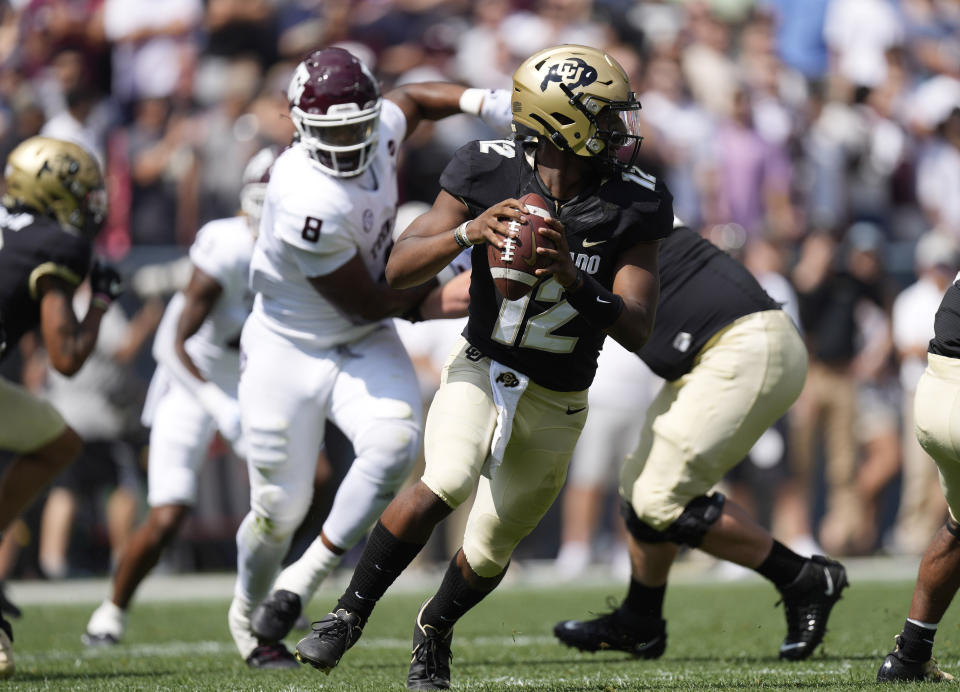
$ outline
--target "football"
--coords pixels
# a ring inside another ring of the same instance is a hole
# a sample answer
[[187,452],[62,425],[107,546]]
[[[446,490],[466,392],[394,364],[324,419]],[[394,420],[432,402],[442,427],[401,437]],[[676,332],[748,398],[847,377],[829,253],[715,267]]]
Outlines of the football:
[[523,217],[522,224],[513,220],[510,224],[512,229],[517,231],[517,235],[506,239],[502,249],[488,244],[488,259],[491,275],[498,291],[506,300],[517,300],[527,295],[540,278],[535,274],[535,270],[549,265],[551,261],[537,254],[536,250],[538,246],[554,248],[554,244],[538,233],[538,229],[546,226],[545,219],[550,217],[547,204],[540,195],[531,192],[520,199],[530,212]]

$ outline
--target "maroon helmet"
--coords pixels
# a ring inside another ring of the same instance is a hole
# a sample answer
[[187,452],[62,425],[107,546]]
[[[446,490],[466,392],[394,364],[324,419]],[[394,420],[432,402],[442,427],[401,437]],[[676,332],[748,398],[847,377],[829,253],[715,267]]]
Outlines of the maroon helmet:
[[337,177],[353,177],[364,171],[371,163],[377,142],[381,99],[378,84],[369,70],[360,60],[344,49],[332,47],[313,52],[297,66],[288,89],[291,116],[301,143],[326,172]]

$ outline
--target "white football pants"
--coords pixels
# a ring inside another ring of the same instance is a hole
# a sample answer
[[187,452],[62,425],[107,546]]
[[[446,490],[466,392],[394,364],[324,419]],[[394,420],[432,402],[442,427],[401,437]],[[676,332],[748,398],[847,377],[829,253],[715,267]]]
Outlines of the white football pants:
[[308,352],[266,328],[254,315],[246,322],[241,341],[244,360],[239,389],[244,434],[248,442],[248,465],[251,489],[251,510],[238,532],[238,577],[236,595],[250,609],[267,594],[293,535],[307,512],[312,498],[314,472],[328,417],[352,442],[356,457],[335,498],[322,530],[333,544],[346,550],[356,544],[380,515],[408,475],[419,451],[422,425],[422,404],[414,369],[392,325],[387,325],[358,340],[338,347]]

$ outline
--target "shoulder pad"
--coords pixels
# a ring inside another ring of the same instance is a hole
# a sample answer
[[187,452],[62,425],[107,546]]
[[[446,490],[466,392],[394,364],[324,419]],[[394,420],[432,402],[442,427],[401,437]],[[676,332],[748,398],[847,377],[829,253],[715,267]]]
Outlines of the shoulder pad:
[[650,241],[660,239],[669,235],[673,228],[673,215],[672,196],[663,182],[635,167],[618,173],[616,177],[609,179],[601,189],[599,194],[605,203],[611,203],[621,207],[628,228],[642,230],[643,240]]
[[[441,175],[440,184],[443,189],[466,202],[468,206],[472,204],[485,210],[492,204],[511,196],[516,192],[516,174],[512,172],[516,162],[516,157],[522,155],[519,144],[510,139],[471,141],[457,151]],[[504,175],[490,175],[502,168]]]

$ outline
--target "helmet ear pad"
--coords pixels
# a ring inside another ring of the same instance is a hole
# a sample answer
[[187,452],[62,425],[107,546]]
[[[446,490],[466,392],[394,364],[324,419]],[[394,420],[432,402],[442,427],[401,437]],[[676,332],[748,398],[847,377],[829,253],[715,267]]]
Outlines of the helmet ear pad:
[[342,48],[328,48],[313,52],[297,66],[288,88],[288,97],[291,115],[299,140],[319,166],[328,173],[337,177],[351,177],[361,173],[371,164],[377,143],[381,98],[379,85],[369,70],[360,60]]

